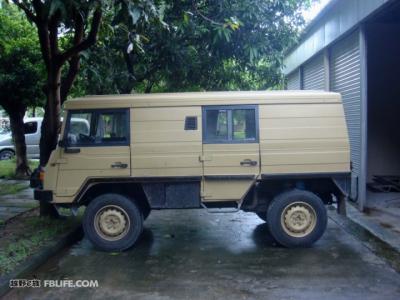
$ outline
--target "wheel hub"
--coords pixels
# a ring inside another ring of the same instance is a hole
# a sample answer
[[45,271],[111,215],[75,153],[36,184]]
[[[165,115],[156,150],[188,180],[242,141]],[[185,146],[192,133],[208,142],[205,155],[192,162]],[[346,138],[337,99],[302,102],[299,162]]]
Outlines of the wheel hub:
[[126,213],[122,208],[114,206],[103,207],[96,215],[95,218],[95,228],[97,233],[103,238],[107,240],[116,240],[122,238],[126,234],[129,229],[129,219]]
[[295,237],[303,237],[309,234],[315,228],[316,222],[316,214],[314,209],[308,204],[304,202],[297,202],[289,205],[283,210],[281,221],[283,228],[288,235]]

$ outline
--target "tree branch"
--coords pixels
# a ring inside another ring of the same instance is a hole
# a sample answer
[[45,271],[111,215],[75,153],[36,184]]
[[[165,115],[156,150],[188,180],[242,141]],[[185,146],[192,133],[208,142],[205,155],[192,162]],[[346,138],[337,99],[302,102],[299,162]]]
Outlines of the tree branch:
[[79,55],[76,55],[71,58],[69,62],[69,66],[67,74],[62,80],[60,90],[60,95],[61,103],[62,105],[67,98],[69,92],[75,80],[76,76],[79,71],[80,65],[80,59]]
[[95,10],[95,11],[93,15],[91,27],[91,29],[86,39],[83,40],[71,47],[61,54],[61,61],[64,62],[74,56],[87,49],[96,43],[98,31],[101,23],[102,15],[102,10],[100,6]]
[[12,2],[16,5],[22,10],[23,10],[29,20],[35,23],[37,22],[37,16],[31,11],[22,3],[17,0],[12,0]]
[[211,23],[212,24],[220,26],[223,26],[224,24],[211,19],[212,18],[210,18],[206,16],[198,10],[198,8],[194,0],[192,3],[192,5],[194,10],[197,15],[198,15],[205,20]]
[[[79,54],[75,54],[69,61],[69,66],[68,71],[66,75],[62,80],[60,90],[61,105],[67,98],[67,96],[72,86],[80,67],[80,58]],[[82,42],[84,35],[84,20],[82,16],[78,10],[74,9],[73,15],[74,23],[74,32],[73,45],[77,45]]]
[[50,45],[51,57],[55,57],[57,56],[59,52],[58,45],[58,26],[60,14],[57,11],[50,19],[48,24],[49,30],[49,41]]
[[37,26],[38,33],[41,51],[43,59],[48,70],[50,67],[51,54],[50,51],[50,41],[48,31],[48,25],[46,22],[42,21],[38,21]]

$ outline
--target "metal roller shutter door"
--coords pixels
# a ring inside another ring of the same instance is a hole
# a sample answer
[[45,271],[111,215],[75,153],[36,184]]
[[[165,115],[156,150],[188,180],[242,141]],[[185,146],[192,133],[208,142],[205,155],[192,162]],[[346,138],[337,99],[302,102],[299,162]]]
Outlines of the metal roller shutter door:
[[331,49],[331,90],[337,92],[341,93],[344,106],[349,135],[351,150],[351,159],[353,167],[352,176],[352,185],[351,198],[356,199],[358,195],[358,179],[361,173],[361,138],[361,63],[359,39],[359,33],[357,32],[346,39],[340,42]]
[[325,75],[324,60],[323,55],[319,55],[313,59],[309,62],[304,65],[303,70],[303,89],[308,90],[325,90]]
[[298,69],[288,75],[287,78],[287,90],[299,90],[301,89],[300,80],[299,71]]

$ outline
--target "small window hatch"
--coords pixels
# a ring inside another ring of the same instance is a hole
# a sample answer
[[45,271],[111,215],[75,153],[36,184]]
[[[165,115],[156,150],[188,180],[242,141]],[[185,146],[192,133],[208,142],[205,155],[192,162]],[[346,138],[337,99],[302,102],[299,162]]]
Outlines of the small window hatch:
[[197,116],[187,116],[185,119],[185,125],[184,129],[187,130],[197,130]]

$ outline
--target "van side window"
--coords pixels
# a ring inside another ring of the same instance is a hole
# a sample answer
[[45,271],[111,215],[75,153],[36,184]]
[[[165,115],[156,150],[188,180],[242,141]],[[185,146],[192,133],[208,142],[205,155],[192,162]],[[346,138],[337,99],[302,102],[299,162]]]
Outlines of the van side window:
[[33,134],[37,132],[37,128],[38,126],[37,122],[28,122],[24,123],[24,134]]
[[255,109],[234,109],[232,114],[233,132],[233,140],[245,140],[243,141],[252,140],[256,140],[256,124]]
[[117,110],[70,111],[67,126],[68,128],[66,134],[67,142],[69,146],[77,146],[128,145],[129,143],[128,114],[128,110],[122,109],[115,109]]
[[206,111],[206,133],[207,139],[212,140],[219,140],[223,141],[228,139],[228,114],[226,109],[210,109]]
[[251,143],[258,142],[258,136],[257,107],[253,105],[247,105],[243,106],[235,106],[213,107],[203,107],[203,141],[206,143]]

